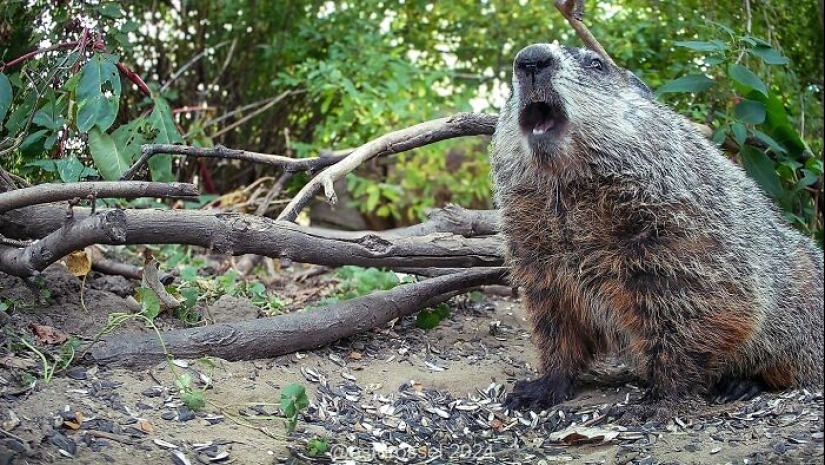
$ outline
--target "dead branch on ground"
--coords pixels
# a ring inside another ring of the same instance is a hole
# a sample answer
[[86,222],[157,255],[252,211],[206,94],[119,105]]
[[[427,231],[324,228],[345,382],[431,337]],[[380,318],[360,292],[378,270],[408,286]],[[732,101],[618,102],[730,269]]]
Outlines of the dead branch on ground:
[[[165,332],[162,339],[170,356],[189,359],[211,356],[231,361],[272,357],[323,346],[345,337],[364,332],[398,318],[412,314],[421,309],[443,302],[456,295],[482,285],[503,283],[506,274],[503,268],[484,268],[463,271],[458,273],[400,286],[390,290],[316,309],[300,311],[274,317],[264,318],[232,324],[222,324]],[[91,363],[126,366],[143,366],[163,360],[168,356],[155,333],[141,335],[119,335],[108,337],[92,346],[86,358]]]
[[32,205],[62,201],[77,198],[122,198],[126,199],[143,198],[168,198],[195,197],[199,195],[197,187],[191,184],[181,183],[162,183],[138,181],[122,181],[120,182],[88,182],[57,184],[48,183],[0,193],[0,213],[15,209]]
[[[65,208],[53,204],[26,207],[0,215],[0,234],[27,232],[21,226],[35,227],[36,239],[46,230],[48,235],[22,249],[0,248],[0,271],[20,277],[33,276],[66,254],[93,244],[125,245],[132,244],[182,244],[199,246],[229,255],[254,254],[328,266],[354,265],[390,268],[461,268],[499,266],[503,263],[500,236],[464,237],[476,231],[492,232],[496,225],[478,225],[478,217],[496,217],[488,212],[480,216],[470,212],[466,220],[456,219],[469,210],[456,209],[449,215],[436,215],[432,225],[425,224],[419,228],[426,235],[400,236],[397,231],[388,233],[370,231],[350,232],[298,226],[292,223],[238,213],[216,213],[207,211],[142,209],[110,210],[94,213],[90,209],[74,208],[72,220],[65,224]],[[450,216],[454,221],[444,221],[440,218]],[[459,227],[459,235],[453,232],[453,227]]]

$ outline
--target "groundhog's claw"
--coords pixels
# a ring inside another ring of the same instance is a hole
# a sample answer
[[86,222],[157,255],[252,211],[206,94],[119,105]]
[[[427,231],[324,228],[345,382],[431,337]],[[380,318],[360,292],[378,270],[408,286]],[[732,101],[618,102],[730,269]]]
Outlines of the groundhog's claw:
[[752,399],[765,390],[765,386],[762,381],[753,379],[737,378],[725,378],[718,382],[715,390],[717,395],[714,400],[718,402],[746,401]]
[[511,393],[507,397],[505,401],[505,407],[512,410],[516,410],[527,409],[535,411],[539,411],[560,403],[572,397],[573,391],[572,381],[569,378],[551,375],[547,375],[535,380],[529,381],[521,380],[516,382]]

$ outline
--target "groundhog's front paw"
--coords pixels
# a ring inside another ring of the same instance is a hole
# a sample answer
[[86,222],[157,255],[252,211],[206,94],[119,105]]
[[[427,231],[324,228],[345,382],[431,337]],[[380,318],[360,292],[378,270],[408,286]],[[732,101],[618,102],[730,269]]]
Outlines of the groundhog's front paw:
[[729,377],[725,377],[718,382],[715,387],[713,393],[715,394],[714,401],[719,402],[746,401],[754,398],[767,388],[761,380],[749,378]]
[[505,403],[505,407],[512,410],[529,409],[529,410],[538,411],[548,408],[572,397],[573,391],[572,381],[570,378],[556,375],[547,375],[532,381],[521,380],[516,382],[511,393],[506,398]]

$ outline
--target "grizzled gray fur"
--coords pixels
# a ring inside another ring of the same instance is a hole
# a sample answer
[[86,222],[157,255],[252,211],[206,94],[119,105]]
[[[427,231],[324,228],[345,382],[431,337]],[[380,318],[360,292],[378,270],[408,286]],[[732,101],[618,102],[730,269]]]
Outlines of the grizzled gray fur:
[[649,381],[648,399],[666,403],[694,391],[718,394],[727,399],[750,398],[761,390],[823,385],[823,253],[813,241],[788,226],[760,188],[683,117],[654,101],[648,88],[631,73],[608,65],[592,51],[539,43],[521,50],[515,59],[512,93],[499,118],[491,157],[496,194],[513,282],[524,288],[524,302],[541,362],[541,376],[534,381],[517,383],[507,401],[511,407],[547,407],[572,396],[575,378],[596,356],[612,352],[629,357]]

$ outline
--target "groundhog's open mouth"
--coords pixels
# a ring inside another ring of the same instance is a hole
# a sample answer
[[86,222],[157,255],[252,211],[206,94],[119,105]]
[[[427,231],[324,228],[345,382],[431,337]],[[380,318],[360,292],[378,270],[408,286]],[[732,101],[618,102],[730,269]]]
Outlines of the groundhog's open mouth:
[[523,108],[519,117],[519,121],[522,128],[527,134],[540,137],[548,135],[553,136],[557,135],[563,128],[566,122],[566,118],[564,113],[560,106],[543,102],[533,102]]

